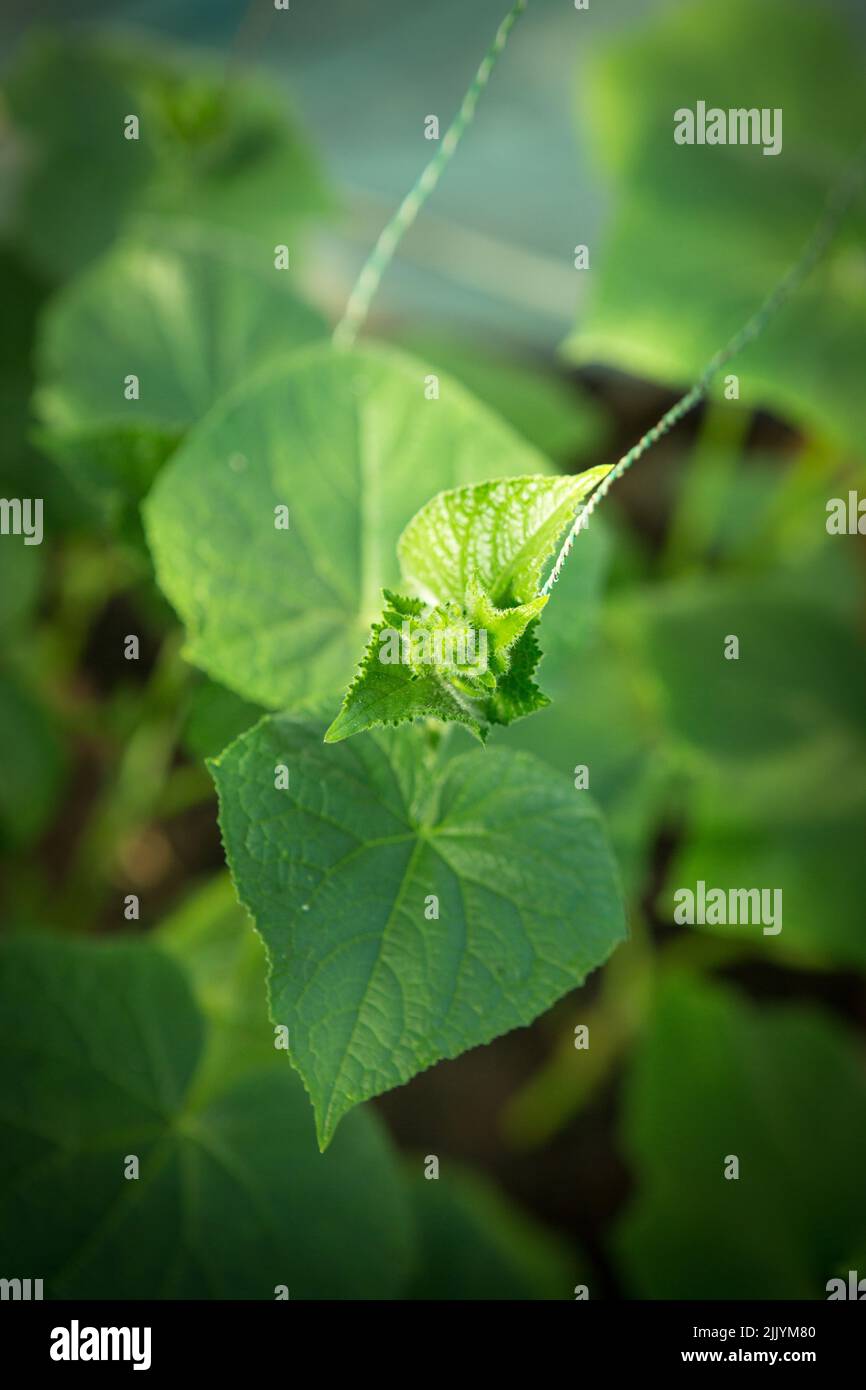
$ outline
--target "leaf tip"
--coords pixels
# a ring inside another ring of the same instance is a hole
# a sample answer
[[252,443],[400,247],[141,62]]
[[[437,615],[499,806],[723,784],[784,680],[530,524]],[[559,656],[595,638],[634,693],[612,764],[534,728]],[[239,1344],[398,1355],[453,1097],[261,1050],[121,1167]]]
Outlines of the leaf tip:
[[344,731],[341,726],[344,722],[344,712],[341,710],[334,719],[325,732],[323,738],[323,742],[327,744],[333,744],[344,740],[348,735],[348,731]]

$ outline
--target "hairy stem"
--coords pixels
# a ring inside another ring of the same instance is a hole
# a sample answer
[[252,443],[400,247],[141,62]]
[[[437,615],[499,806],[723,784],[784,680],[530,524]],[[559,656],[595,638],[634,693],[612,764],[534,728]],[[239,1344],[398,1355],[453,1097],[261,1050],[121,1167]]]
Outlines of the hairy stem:
[[696,382],[626,454],[620,458],[577,515],[541,592],[547,595],[556,582],[578,534],[615,482],[705,397],[713,380],[724,366],[747,345],[758,337],[773,317],[805,280],[829,248],[844,216],[861,187],[866,169],[861,155],[830,193],[824,212],[801,255],[748,320],[708,362]]
[[511,30],[520,15],[526,8],[528,0],[517,0],[499,26],[493,41],[479,67],[456,116],[446,132],[437,151],[380,235],[356,282],[343,317],[335,330],[333,341],[336,347],[349,347],[353,344],[369,310],[371,302],[404,234],[409,230],[427,199],[436,187],[441,176],[473,119],[478,101],[489,80],[494,67],[506,44]]

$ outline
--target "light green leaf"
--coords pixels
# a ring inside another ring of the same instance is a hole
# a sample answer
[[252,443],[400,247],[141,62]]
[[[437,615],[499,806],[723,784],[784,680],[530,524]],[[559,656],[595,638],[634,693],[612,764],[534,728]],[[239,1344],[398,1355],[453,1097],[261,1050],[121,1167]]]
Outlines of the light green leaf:
[[[265,248],[257,258],[253,249],[228,238],[192,229],[157,240],[121,243],[56,294],[42,320],[37,365],[40,385],[35,399],[39,416],[49,431],[92,429],[123,431],[142,424],[175,434],[199,419],[220,396],[269,358],[326,335],[325,322],[293,293],[286,273],[274,270],[272,254]],[[139,377],[139,400],[125,400],[124,381],[128,373]]]
[[[861,146],[862,54],[839,18],[826,7],[795,6],[784,0],[700,1],[667,9],[647,26],[615,39],[581,77],[581,102],[596,148],[615,181],[615,217],[593,266],[589,306],[566,350],[577,362],[599,361],[679,388],[690,382],[759,305],[796,260],[819,218],[829,191],[851,165]],[[756,342],[731,364],[743,401],[769,407],[785,418],[858,450],[866,431],[866,400],[862,388],[862,344],[866,323],[866,277],[863,273],[864,204],[861,198],[840,229],[829,254]],[[710,108],[782,111],[782,151],[767,157],[759,144],[679,145],[674,142],[674,112],[695,108],[699,99]]]
[[402,347],[430,365],[429,370],[447,372],[504,419],[521,435],[548,457],[562,463],[564,467],[602,445],[607,431],[603,409],[575,377],[564,380],[560,363],[554,371],[549,365],[491,350],[490,342],[467,343],[465,337],[435,338],[415,332],[399,340]]
[[381,621],[375,624],[359,672],[348,689],[341,710],[325,734],[325,742],[335,742],[376,726],[395,725],[421,717],[460,723],[483,741],[492,722],[504,723],[547,702],[530,678],[540,654],[534,644],[527,650],[526,639],[547,599],[539,594],[531,602],[500,611],[480,592],[469,593],[466,607],[453,603],[430,608],[420,600],[402,597],[385,590],[386,607]]
[[[826,1282],[866,1234],[866,1195],[862,1179],[866,1163],[866,1080],[861,1049],[851,1033],[831,1019],[806,1008],[758,1009],[718,986],[674,975],[659,990],[646,1039],[637,1050],[626,1093],[625,1141],[639,1186],[621,1225],[617,1242],[634,1296],[645,1298],[700,1298],[781,1299],[825,1297]],[[723,1168],[731,1155],[739,1158],[739,1178],[725,1178]]]
[[[46,1298],[242,1298],[274,1300],[276,1285],[288,1285],[290,1298],[395,1297],[409,1272],[408,1213],[398,1172],[368,1116],[354,1116],[325,1160],[317,1153],[303,1093],[287,1064],[252,1066],[217,1087],[212,1074],[201,1088],[200,1071],[215,1022],[204,1024],[182,971],[162,951],[141,942],[94,945],[41,937],[6,941],[0,950],[0,1045],[15,1083],[0,1094],[0,1258],[4,1269],[40,1271]],[[139,1180],[124,1177],[129,1154],[139,1158]]]
[[[543,567],[583,500],[609,470],[601,466],[577,477],[505,479],[444,492],[428,502],[406,527],[397,547],[404,578],[430,602],[384,594],[389,606],[374,628],[359,672],[346,694],[342,710],[325,736],[330,742],[382,724],[394,724],[424,716],[458,722],[483,739],[490,723],[506,724],[549,703],[531,678],[541,656],[533,629],[547,598],[538,593]],[[464,656],[455,664],[455,648]]]
[[[39,443],[66,471],[110,526],[138,525],[137,508],[167,457],[174,451],[183,435],[228,390],[269,360],[326,335],[324,320],[293,294],[285,274],[274,269],[270,249],[257,250],[222,235],[190,227],[167,238],[122,242],[56,293],[42,319],[38,343],[39,387],[34,401],[41,424]],[[138,399],[126,400],[125,385],[128,374],[138,378]]]
[[449,600],[464,603],[471,584],[476,584],[498,608],[526,603],[537,596],[543,567],[584,500],[610,470],[603,465],[575,476],[509,478],[451,490],[433,497],[408,524],[400,538],[398,550],[403,575],[423,595],[439,603]]
[[[334,746],[322,744],[322,727],[281,715],[264,720],[211,763],[220,799],[221,831],[239,897],[251,913],[269,951],[272,1018],[289,1026],[293,1059],[313,1100],[320,1143],[327,1146],[341,1117],[356,1104],[411,1079],[418,1071],[529,1022],[598,966],[625,935],[623,913],[613,861],[592,802],[529,757],[502,752],[461,755],[435,773],[423,759],[422,742],[411,731],[381,732]],[[278,766],[289,769],[289,789],[276,787]]]
[[[145,505],[145,523],[160,584],[186,625],[188,658],[241,696],[273,708],[338,698],[351,679],[371,625],[381,614],[381,591],[398,583],[396,541],[407,521],[436,489],[500,474],[542,471],[545,462],[455,384],[443,380],[440,400],[424,399],[424,367],[407,357],[373,348],[345,354],[316,346],[266,371],[208,414],[163,471]],[[289,507],[289,529],[275,527],[276,507]]]

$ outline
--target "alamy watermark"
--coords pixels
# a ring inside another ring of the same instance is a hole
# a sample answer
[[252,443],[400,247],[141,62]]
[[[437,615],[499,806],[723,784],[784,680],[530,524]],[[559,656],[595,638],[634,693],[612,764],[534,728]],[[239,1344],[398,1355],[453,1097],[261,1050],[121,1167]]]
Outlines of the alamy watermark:
[[674,921],[679,925],[762,925],[764,935],[775,935],[782,931],[782,889],[734,889],[708,888],[703,880],[698,880],[695,889],[679,888],[674,891]]
[[43,1297],[43,1279],[19,1278],[0,1278],[0,1300],[25,1301],[41,1301]]
[[72,1319],[69,1326],[57,1326],[51,1331],[50,1358],[54,1361],[120,1361],[131,1362],[133,1371],[148,1370],[151,1364],[152,1329],[148,1327],[112,1327],[81,1325],[77,1319]]
[[698,100],[695,110],[681,107],[674,112],[674,142],[680,145],[729,145],[762,144],[764,156],[777,156],[782,150],[782,130],[783,108],[723,108],[708,107],[706,101]]
[[43,499],[1,498],[0,503],[0,534],[23,536],[25,545],[41,545],[43,538]]
[[847,1280],[839,1277],[830,1279],[825,1285],[828,1301],[846,1300],[861,1301],[866,1301],[866,1278],[860,1278],[857,1270],[849,1270]]
[[452,627],[430,628],[419,626],[413,629],[409,621],[404,620],[399,630],[393,627],[384,627],[379,634],[379,661],[384,664],[426,665],[464,669],[486,672],[488,668],[488,634],[486,629],[477,629],[469,625]]

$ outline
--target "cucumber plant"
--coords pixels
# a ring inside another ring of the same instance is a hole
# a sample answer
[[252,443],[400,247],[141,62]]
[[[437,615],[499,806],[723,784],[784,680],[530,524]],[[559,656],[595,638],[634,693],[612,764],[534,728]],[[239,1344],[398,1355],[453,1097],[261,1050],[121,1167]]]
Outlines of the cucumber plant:
[[290,1055],[310,1095],[323,1149],[348,1110],[432,1065],[532,1020],[604,962],[627,932],[616,864],[590,795],[522,752],[458,745],[462,729],[484,745],[493,729],[534,713],[548,702],[535,678],[545,609],[573,543],[614,480],[704,398],[721,368],[759,333],[820,257],[851,194],[836,198],[793,270],[704,369],[695,384],[619,462],[572,477],[552,477],[547,461],[445,376],[427,393],[428,366],[410,355],[355,344],[377,286],[398,244],[457,147],[524,0],[504,20],[440,149],[382,234],[363,270],[332,343],[313,344],[272,362],[214,405],[161,472],[143,509],[158,580],[187,627],[187,656],[216,680],[269,712],[209,763],[219,795],[221,831],[235,887],[268,948],[271,1020],[288,1034]]

